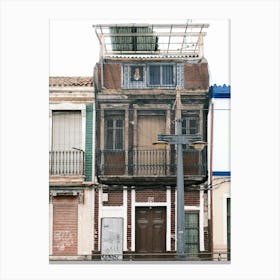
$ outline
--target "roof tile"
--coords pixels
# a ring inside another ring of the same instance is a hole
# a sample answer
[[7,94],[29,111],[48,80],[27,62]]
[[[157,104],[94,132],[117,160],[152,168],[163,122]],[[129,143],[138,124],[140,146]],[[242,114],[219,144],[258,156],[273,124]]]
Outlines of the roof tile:
[[80,76],[51,76],[53,77],[49,77],[49,86],[56,86],[60,87],[69,86],[89,86],[87,87],[93,86],[93,77],[89,77],[85,76],[84,77]]

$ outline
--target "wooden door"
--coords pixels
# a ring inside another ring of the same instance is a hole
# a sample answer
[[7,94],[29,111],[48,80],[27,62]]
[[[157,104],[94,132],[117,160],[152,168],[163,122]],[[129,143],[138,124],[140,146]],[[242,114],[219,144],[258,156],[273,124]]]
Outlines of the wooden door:
[[156,149],[153,143],[157,142],[158,134],[163,134],[165,131],[165,115],[139,115],[138,118],[138,126],[137,137],[138,141],[137,152],[137,156],[135,157],[136,165],[135,163],[136,168],[135,173],[138,175],[165,175],[166,170],[165,166],[166,162],[166,153],[164,150],[160,150]]
[[149,256],[154,257],[160,256],[160,254],[166,251],[166,207],[137,207],[136,210],[136,251],[138,254],[142,254],[141,256],[145,257]]

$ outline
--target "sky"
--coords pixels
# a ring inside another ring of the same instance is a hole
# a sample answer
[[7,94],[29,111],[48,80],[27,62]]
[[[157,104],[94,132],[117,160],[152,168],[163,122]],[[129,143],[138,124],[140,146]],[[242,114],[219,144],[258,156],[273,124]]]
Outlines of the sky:
[[[93,68],[99,57],[99,43],[93,27],[94,24],[107,23],[135,23],[136,21],[130,21],[124,22],[124,20],[117,19],[108,21],[101,20],[101,23],[95,19],[79,20],[50,20],[50,76],[92,76]],[[203,31],[208,32],[204,39],[204,55],[209,64],[210,85],[217,84],[217,85],[230,84],[230,43],[230,19],[194,19],[193,17],[192,22],[207,23],[211,25]],[[176,23],[181,23],[185,24],[189,19],[185,18],[186,19],[174,20],[156,21],[153,19],[140,20],[141,23],[165,23],[169,24]]]

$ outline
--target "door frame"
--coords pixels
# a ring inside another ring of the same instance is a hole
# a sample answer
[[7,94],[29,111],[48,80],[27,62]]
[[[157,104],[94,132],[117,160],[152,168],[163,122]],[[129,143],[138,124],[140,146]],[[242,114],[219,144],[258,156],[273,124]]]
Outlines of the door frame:
[[[133,228],[132,227],[131,234],[131,249],[132,251],[136,251],[136,207],[166,207],[166,252],[171,251],[171,203],[165,202],[134,202],[133,204],[133,200],[132,198],[131,212],[132,210],[131,217],[131,224]],[[167,201],[169,201],[168,198]]]
[[139,203],[134,203],[136,204],[134,208],[134,234],[134,250],[136,253],[136,208],[141,208],[139,207],[148,208],[150,207],[155,208],[159,207],[163,208],[164,206],[166,215],[165,218],[165,238],[166,238],[165,245],[165,252],[168,252],[167,248],[168,239],[170,240],[170,233],[168,238],[168,234],[167,232],[168,226],[167,227],[168,220],[168,210],[167,203],[158,203],[150,202],[146,203],[141,202]]

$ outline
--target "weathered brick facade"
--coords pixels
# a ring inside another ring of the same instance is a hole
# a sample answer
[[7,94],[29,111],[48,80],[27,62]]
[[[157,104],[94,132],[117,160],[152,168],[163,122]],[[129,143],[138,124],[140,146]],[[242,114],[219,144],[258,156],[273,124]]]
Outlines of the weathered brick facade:
[[209,82],[208,65],[207,63],[193,64],[187,64],[187,62],[184,66],[184,85],[185,89],[190,90],[202,89],[207,90],[209,86]]
[[108,201],[103,201],[103,206],[122,206],[123,204],[123,191],[121,190],[109,190],[105,192],[108,194]]
[[166,202],[166,190],[154,189],[145,189],[143,190],[137,190],[136,193],[136,202]]
[[184,198],[184,204],[187,206],[199,206],[200,204],[200,192],[198,191],[187,191],[186,193],[185,191]]

